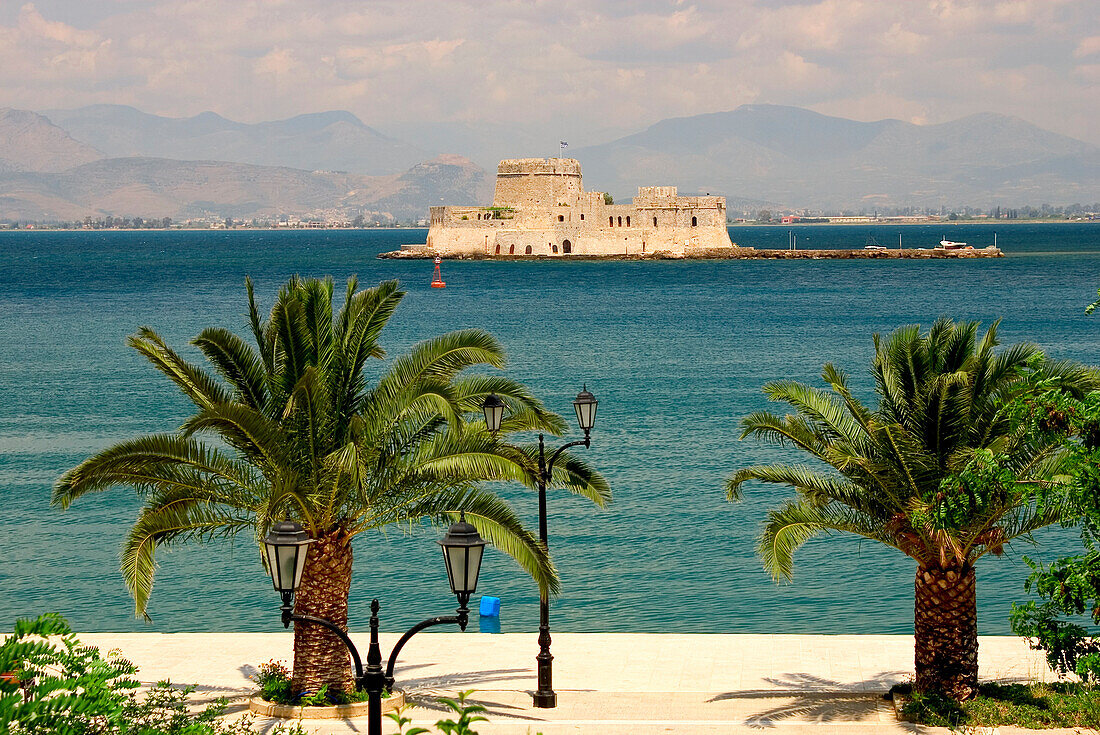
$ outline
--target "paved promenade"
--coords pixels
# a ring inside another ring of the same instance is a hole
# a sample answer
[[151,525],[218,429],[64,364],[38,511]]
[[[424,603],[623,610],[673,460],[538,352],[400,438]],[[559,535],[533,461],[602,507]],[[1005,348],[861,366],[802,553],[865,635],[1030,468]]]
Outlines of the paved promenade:
[[[410,711],[416,725],[429,726],[443,715],[432,698],[476,688],[474,699],[488,706],[490,721],[476,727],[482,735],[588,733],[606,735],[689,733],[700,735],[771,730],[779,735],[883,735],[932,729],[896,723],[890,703],[880,697],[892,684],[904,681],[912,670],[912,637],[904,636],[554,634],[554,682],[560,705],[552,710],[533,710],[529,693],[535,688],[536,634],[422,633],[408,643],[395,670],[397,681],[418,707]],[[196,684],[198,701],[227,695],[239,712],[255,687],[249,679],[261,662],[292,657],[289,633],[197,634],[100,633],[80,635],[81,640],[105,651],[116,647],[139,666],[142,682],[170,679],[175,684]],[[1051,678],[1041,656],[1013,637],[982,637],[980,644],[980,666],[982,679],[1019,680]],[[305,728],[322,734],[366,732],[365,719],[346,721],[303,721]],[[352,636],[365,657],[368,635],[358,632]],[[398,635],[383,635],[383,652],[387,654]],[[387,718],[385,732],[397,731]]]

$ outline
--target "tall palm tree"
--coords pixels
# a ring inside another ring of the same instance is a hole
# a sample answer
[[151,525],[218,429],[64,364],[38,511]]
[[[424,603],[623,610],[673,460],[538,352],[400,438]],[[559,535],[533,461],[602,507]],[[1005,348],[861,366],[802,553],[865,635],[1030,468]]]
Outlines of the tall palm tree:
[[996,487],[983,497],[967,496],[944,481],[975,461],[991,458],[1023,481],[1050,479],[1059,459],[1057,445],[1025,440],[1004,408],[1035,373],[1077,395],[1100,387],[1097,371],[1073,363],[1046,361],[1035,345],[1017,344],[997,353],[997,322],[978,340],[978,323],[940,319],[923,335],[918,325],[900,328],[882,340],[875,334],[872,370],[879,406],[871,410],[853,397],[844,373],[827,363],[821,375],[831,390],[823,390],[785,379],[763,387],[769,399],[790,404],[795,414],[752,413],[742,421],[742,436],[800,449],[834,471],[801,464],[775,464],[738,469],[726,482],[729,500],[739,500],[746,480],[791,485],[799,496],[770,511],[757,549],[768,571],[777,579],[791,579],[794,550],[814,536],[834,532],[852,533],[893,547],[915,560],[915,661],[917,690],[940,692],[959,699],[970,697],[977,687],[977,631],[975,562],[987,553],[1001,554],[1006,543],[1060,519],[1056,507],[1040,507],[1025,493],[1010,493]]
[[[183,359],[149,328],[142,328],[128,341],[195,403],[196,411],[176,432],[139,437],[105,449],[64,474],[55,485],[52,504],[65,508],[84,494],[122,485],[135,488],[145,501],[123,547],[121,569],[139,615],[145,615],[154,579],[157,547],[249,531],[260,541],[274,523],[287,518],[301,522],[315,541],[309,545],[301,586],[295,597],[295,612],[327,618],[346,628],[352,564],[352,537],[393,524],[446,523],[463,513],[489,542],[513,557],[544,590],[557,590],[558,578],[546,550],[499,497],[481,487],[483,481],[517,481],[534,487],[537,469],[532,448],[507,443],[509,433],[532,430],[562,433],[563,419],[546,411],[524,386],[503,377],[465,374],[473,366],[504,367],[503,348],[486,332],[470,329],[428,339],[392,361],[373,383],[368,380],[367,361],[385,357],[379,337],[404,295],[394,280],[362,291],[350,278],[342,308],[334,314],[332,281],[294,278],[280,289],[267,321],[261,321],[250,279],[246,281],[253,346],[226,328],[207,328],[193,342],[221,378]],[[350,690],[354,682],[347,654],[339,638],[322,627],[295,625],[293,683],[296,690]],[[611,498],[606,481],[581,461],[569,456],[553,480],[601,506]],[[502,397],[511,410],[498,435],[490,435],[479,420],[481,403],[490,392]]]

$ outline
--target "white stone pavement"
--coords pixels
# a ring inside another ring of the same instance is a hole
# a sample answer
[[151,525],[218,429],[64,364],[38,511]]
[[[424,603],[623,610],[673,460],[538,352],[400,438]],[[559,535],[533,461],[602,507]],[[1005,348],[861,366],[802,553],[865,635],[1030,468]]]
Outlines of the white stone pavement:
[[[481,735],[510,733],[642,735],[653,733],[691,733],[699,735],[770,729],[793,735],[811,730],[816,735],[874,735],[932,730],[895,722],[890,704],[880,697],[892,684],[904,681],[912,670],[912,637],[874,635],[554,634],[554,685],[560,701],[557,709],[533,709],[529,693],[535,688],[536,634],[425,633],[415,636],[404,649],[395,671],[397,683],[417,706],[410,713],[416,725],[432,725],[442,714],[434,698],[474,688],[474,699],[489,707],[490,723],[478,723]],[[147,684],[168,678],[175,684],[196,684],[198,701],[227,695],[238,712],[255,689],[249,678],[261,662],[291,658],[291,633],[87,633],[80,639],[105,651],[116,648],[141,668],[139,676]],[[983,680],[1049,679],[1051,675],[1039,653],[1029,650],[1022,640],[1010,637],[980,638],[980,673]],[[365,733],[365,719],[342,721],[306,720],[302,724],[314,733]],[[352,636],[365,657],[368,635],[355,632]],[[383,634],[382,649],[387,654],[398,634]],[[386,719],[385,732],[396,732],[394,724]]]

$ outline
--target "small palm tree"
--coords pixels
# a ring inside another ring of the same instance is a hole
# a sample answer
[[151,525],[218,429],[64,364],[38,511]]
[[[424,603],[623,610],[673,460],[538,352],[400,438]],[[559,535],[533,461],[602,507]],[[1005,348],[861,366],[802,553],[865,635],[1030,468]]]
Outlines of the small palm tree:
[[[424,341],[391,362],[372,385],[366,374],[367,361],[385,357],[378,338],[404,295],[393,280],[363,291],[350,278],[343,307],[334,315],[332,281],[294,278],[281,288],[266,322],[261,320],[250,280],[246,280],[253,345],[224,328],[205,328],[194,341],[221,379],[181,358],[150,328],[142,328],[128,341],[195,403],[197,410],[176,432],[141,437],[109,447],[64,474],[54,488],[53,504],[65,508],[85,494],[121,485],[133,487],[145,500],[122,551],[121,569],[139,615],[145,615],[154,579],[157,547],[249,531],[260,541],[275,522],[287,518],[301,522],[311,536],[301,587],[295,597],[295,612],[327,618],[346,628],[354,536],[396,523],[449,522],[463,513],[487,540],[514,558],[544,590],[557,590],[558,580],[547,551],[521,523],[504,501],[479,485],[485,481],[518,481],[533,487],[537,471],[532,448],[507,443],[508,433],[531,430],[562,433],[564,420],[548,411],[520,384],[499,376],[464,375],[466,369],[483,364],[501,369],[506,361],[502,348],[489,334],[471,328]],[[346,651],[337,636],[318,626],[295,626],[293,680],[295,690],[350,690],[354,682]],[[602,506],[611,498],[606,481],[577,458],[568,457],[553,480]],[[505,399],[511,414],[495,437],[479,422],[482,401],[491,392]]]
[[992,491],[984,497],[960,497],[952,475],[992,457],[1021,481],[1049,479],[1057,469],[1058,445],[1024,440],[1004,407],[1034,373],[1077,395],[1100,387],[1097,371],[1072,363],[1047,361],[1033,344],[1017,344],[997,353],[996,322],[978,342],[976,322],[957,323],[941,318],[923,335],[917,325],[900,328],[883,340],[876,335],[872,372],[878,397],[878,409],[867,408],[852,396],[844,373],[827,363],[822,374],[830,392],[785,379],[764,386],[767,398],[791,404],[795,414],[752,413],[742,421],[742,438],[750,436],[784,446],[794,446],[833,469],[828,473],[803,464],[776,464],[739,469],[726,482],[729,500],[740,500],[744,483],[749,480],[790,485],[800,496],[769,513],[758,548],[766,569],[777,579],[791,579],[794,550],[814,536],[834,532],[852,533],[893,547],[917,561],[915,584],[915,661],[917,690],[941,692],[961,700],[974,694],[977,684],[977,630],[975,562],[987,553],[1001,554],[1006,543],[1060,519],[1057,508],[1034,504],[1027,494]]

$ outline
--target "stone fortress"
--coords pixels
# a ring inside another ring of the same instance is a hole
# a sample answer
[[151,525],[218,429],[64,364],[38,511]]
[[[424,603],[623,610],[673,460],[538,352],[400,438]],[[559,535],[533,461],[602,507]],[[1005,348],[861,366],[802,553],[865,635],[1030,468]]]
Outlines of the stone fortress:
[[430,226],[425,245],[407,246],[406,255],[430,255],[478,258],[600,256],[673,257],[708,257],[733,255],[734,249],[726,228],[726,198],[718,196],[679,196],[675,186],[641,187],[630,205],[608,204],[603,192],[584,192],[579,161],[566,158],[505,159],[499,163],[493,206],[435,206],[430,208]]

